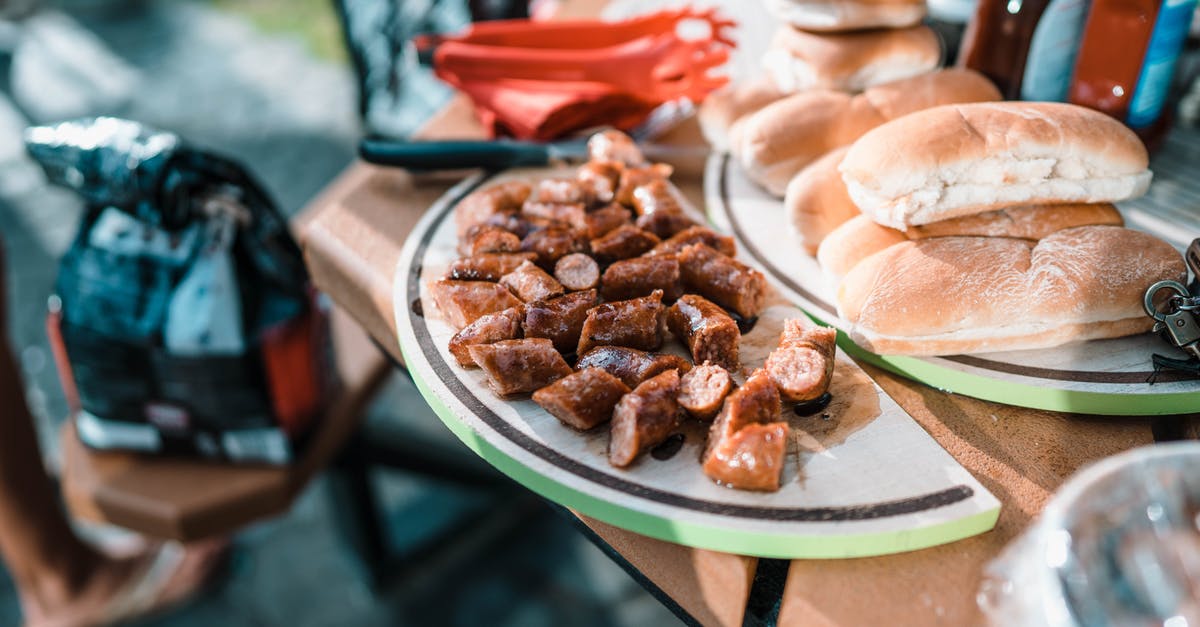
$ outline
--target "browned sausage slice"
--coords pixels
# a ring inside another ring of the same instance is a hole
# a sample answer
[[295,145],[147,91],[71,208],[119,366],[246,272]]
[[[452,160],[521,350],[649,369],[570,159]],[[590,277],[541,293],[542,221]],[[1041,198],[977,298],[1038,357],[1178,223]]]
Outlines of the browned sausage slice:
[[468,350],[471,345],[492,343],[503,340],[518,339],[522,337],[522,322],[525,314],[523,306],[517,306],[494,313],[483,315],[456,333],[450,341],[448,349],[462,367],[467,368],[477,367]]
[[611,203],[615,198],[617,189],[624,166],[620,161],[590,161],[581,166],[577,174],[579,180],[588,182],[593,188],[597,201],[603,203]]
[[616,197],[616,201],[623,205],[633,207],[633,193],[636,188],[656,180],[664,180],[669,178],[673,171],[672,167],[666,164],[657,163],[651,165],[639,167],[627,167],[621,176]]
[[568,375],[573,371],[548,339],[527,339],[502,340],[489,344],[477,344],[468,347],[469,355],[483,371],[495,393],[503,397],[533,392]]
[[627,166],[637,166],[645,163],[645,158],[641,151],[630,136],[618,130],[610,129],[593,134],[588,140],[587,146],[589,161],[596,162],[618,162]]
[[696,363],[710,361],[732,371],[740,370],[739,349],[740,333],[737,324],[725,310],[703,297],[693,294],[688,294],[681,297],[667,312],[667,325],[671,332],[686,345]]
[[519,251],[521,239],[514,234],[498,226],[483,223],[475,225],[469,228],[461,239],[458,252],[464,256],[471,256],[486,253],[506,253]]
[[662,240],[653,234],[631,225],[622,225],[598,238],[591,240],[590,244],[592,252],[598,262],[606,263],[638,256],[647,252],[656,246]]
[[623,300],[648,295],[657,290],[664,291],[664,300],[669,302],[679,298],[683,290],[679,264],[674,255],[660,255],[647,257],[636,257],[615,262],[606,269],[601,280],[601,294],[608,301]]
[[534,392],[531,399],[565,425],[581,430],[588,430],[610,420],[617,402],[631,390],[617,378],[598,368],[588,368],[574,373]]
[[517,212],[531,193],[531,186],[523,181],[507,181],[473,192],[461,201],[455,208],[456,235],[461,238],[471,226],[487,222],[493,215]]
[[750,424],[762,424],[773,421],[779,417],[782,405],[778,391],[765,370],[760,368],[749,376],[745,383],[727,396],[710,431],[708,443],[710,447],[727,434],[735,432]]
[[775,422],[766,424],[751,424],[720,440],[703,461],[702,469],[706,475],[719,484],[738,489],[770,492],[779,490],[789,431],[788,423]]
[[830,384],[835,363],[836,339],[836,329],[819,326],[801,319],[790,319],[785,321],[779,347],[770,353],[764,365],[778,389],[783,399],[792,402],[801,402],[816,399],[826,392]]
[[632,219],[632,214],[630,210],[618,204],[611,204],[586,214],[585,218],[586,234],[589,239],[599,238],[621,226],[629,224]]
[[572,253],[561,258],[555,263],[554,274],[555,278],[568,290],[577,291],[595,288],[599,282],[600,276],[599,266],[591,257],[582,253]]
[[602,304],[589,310],[582,331],[576,353],[581,355],[592,347],[606,345],[625,346],[642,350],[657,350],[662,344],[663,339],[661,329],[664,310],[661,291],[657,290],[649,296],[633,299]]
[[579,356],[575,368],[580,369],[592,367],[600,368],[617,377],[624,383],[631,388],[650,378],[670,369],[678,370],[682,373],[687,372],[691,369],[691,364],[686,360],[676,355],[659,353],[650,353],[632,348],[616,346],[598,346]]
[[456,280],[497,282],[505,275],[513,271],[524,262],[536,260],[538,256],[534,253],[486,253],[460,259],[453,261],[448,269],[447,278]]
[[549,178],[539,181],[529,197],[530,201],[541,203],[554,203],[579,204],[589,208],[598,202],[592,181],[569,178]]
[[719,365],[706,362],[687,371],[681,378],[681,385],[678,401],[683,409],[694,418],[704,421],[712,420],[720,410],[724,400],[733,388],[733,381],[729,372]]
[[677,253],[687,246],[698,243],[706,244],[721,253],[731,257],[736,255],[736,244],[732,237],[720,235],[707,226],[696,225],[679,232],[665,240],[654,248],[649,254],[656,254]]
[[560,203],[527,201],[523,206],[521,215],[533,221],[557,222],[576,230],[583,230],[587,228],[586,213],[583,203]]
[[531,262],[526,261],[512,272],[503,276],[498,282],[523,301],[530,302],[552,298],[564,294],[564,287],[546,272]]
[[608,454],[609,462],[615,467],[625,467],[631,464],[640,453],[664,441],[679,426],[680,410],[677,399],[680,377],[676,370],[668,370],[640,384],[631,392],[620,399],[613,413]]
[[481,281],[463,281],[442,279],[430,282],[428,288],[435,303],[446,319],[458,331],[483,315],[518,306],[521,302],[504,287],[496,283]]
[[766,297],[766,279],[761,273],[727,256],[704,244],[694,244],[684,248],[678,255],[685,288],[700,294],[719,305],[733,311],[745,319],[753,318],[761,311]]
[[570,228],[555,226],[535,230],[527,235],[522,241],[521,250],[535,252],[538,256],[538,265],[547,270],[552,270],[557,260],[568,254],[587,251],[587,242],[579,237]]
[[578,343],[588,310],[594,307],[598,301],[596,290],[586,290],[569,294],[549,300],[530,303],[525,307],[524,332],[526,337],[540,337],[552,340],[557,350],[563,353],[568,353],[574,351]]
[[659,211],[641,216],[634,222],[637,227],[653,234],[661,239],[669,238],[695,225],[695,221],[681,211]]

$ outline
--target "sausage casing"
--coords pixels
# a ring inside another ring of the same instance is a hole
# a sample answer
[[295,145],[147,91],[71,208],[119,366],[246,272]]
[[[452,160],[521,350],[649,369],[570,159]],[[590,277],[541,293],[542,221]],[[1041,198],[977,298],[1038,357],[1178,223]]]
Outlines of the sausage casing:
[[687,372],[691,369],[691,364],[686,360],[676,355],[659,353],[650,353],[632,348],[617,346],[598,346],[579,356],[576,365],[576,369],[599,368],[618,378],[626,385],[632,388],[646,380],[670,369]]
[[761,311],[766,297],[766,279],[761,273],[727,256],[704,244],[694,244],[684,248],[678,255],[685,289],[698,293],[719,305],[735,312],[744,319],[754,318]]
[[469,355],[483,371],[494,392],[502,397],[533,392],[572,373],[571,369],[549,339],[527,338],[501,341],[489,344],[476,344],[468,347]]
[[665,301],[673,301],[682,295],[683,289],[679,264],[674,255],[658,255],[627,259],[615,262],[606,269],[601,278],[601,295],[608,301],[623,300],[648,295],[657,290],[663,290]]
[[695,363],[711,362],[732,371],[740,370],[739,349],[740,333],[736,322],[720,307],[703,297],[693,294],[686,294],[667,310],[667,328],[687,346]]
[[792,402],[803,402],[818,398],[828,390],[830,384],[835,363],[836,339],[836,329],[819,326],[800,319],[785,320],[779,347],[769,354],[764,366],[779,390],[783,399]]
[[724,400],[733,388],[733,379],[729,372],[719,365],[709,362],[705,362],[692,368],[682,375],[678,402],[685,411],[694,418],[704,421],[712,420],[720,410]]
[[631,225],[622,225],[598,238],[591,240],[590,244],[592,252],[597,261],[601,263],[607,263],[639,256],[654,248],[662,240],[653,234]]
[[721,253],[731,257],[736,256],[736,245],[732,237],[720,235],[708,227],[700,225],[692,226],[669,237],[651,250],[650,254],[656,254],[679,253],[684,248],[692,244],[701,243],[706,244]]
[[456,280],[475,281],[487,281],[498,282],[500,278],[514,270],[526,261],[532,261],[537,259],[537,255],[533,253],[485,253],[469,257],[461,258],[451,263],[447,273],[447,278]]
[[598,368],[588,368],[573,373],[533,393],[532,400],[566,425],[581,430],[588,430],[609,421],[618,402],[626,394],[630,392],[630,388],[615,377]]
[[484,315],[520,305],[520,301],[505,288],[497,283],[481,281],[463,281],[444,279],[430,282],[428,288],[437,307],[456,330],[460,330]]
[[601,277],[598,265],[594,259],[582,253],[572,253],[561,258],[555,263],[554,276],[564,288],[573,291],[577,291],[595,288],[598,284]]
[[508,289],[525,303],[557,297],[565,292],[563,286],[551,276],[532,262],[526,261],[513,271],[505,275],[500,279],[499,283]]
[[456,235],[461,238],[471,226],[487,222],[493,215],[516,213],[530,195],[532,188],[528,183],[521,181],[505,181],[471,193],[455,207]]
[[578,343],[588,311],[597,304],[597,294],[595,290],[586,290],[568,294],[551,300],[529,303],[525,308],[525,315],[523,326],[525,337],[549,338],[560,352],[567,353],[574,351]]
[[588,311],[576,353],[581,355],[593,347],[606,345],[625,346],[642,350],[657,350],[662,344],[662,322],[664,314],[661,291],[657,290],[649,296],[602,304]]
[[677,400],[680,378],[676,370],[668,370],[640,384],[631,392],[622,397],[613,412],[608,453],[609,462],[616,467],[625,467],[631,464],[640,453],[664,441],[679,426],[680,410]]
[[565,227],[552,226],[531,231],[522,241],[521,250],[536,253],[538,257],[537,264],[546,270],[551,271],[558,259],[568,254],[587,251],[587,243],[572,230]]
[[522,324],[525,314],[523,306],[517,306],[494,313],[483,315],[456,333],[450,341],[448,347],[450,352],[462,367],[467,368],[477,367],[467,348],[472,345],[492,343],[503,340],[518,339],[522,337]]

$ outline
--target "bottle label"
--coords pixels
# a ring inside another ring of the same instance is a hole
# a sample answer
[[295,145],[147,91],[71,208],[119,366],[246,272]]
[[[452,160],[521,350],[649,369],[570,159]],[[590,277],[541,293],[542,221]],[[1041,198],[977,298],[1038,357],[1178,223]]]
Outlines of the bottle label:
[[1031,40],[1021,85],[1020,99],[1031,101],[1066,101],[1089,5],[1089,0],[1052,0],[1047,6],[1038,23]]
[[1132,128],[1144,128],[1154,123],[1161,115],[1169,90],[1178,58],[1188,31],[1197,0],[1165,0],[1160,11],[1149,42],[1143,64],[1131,102],[1126,122]]

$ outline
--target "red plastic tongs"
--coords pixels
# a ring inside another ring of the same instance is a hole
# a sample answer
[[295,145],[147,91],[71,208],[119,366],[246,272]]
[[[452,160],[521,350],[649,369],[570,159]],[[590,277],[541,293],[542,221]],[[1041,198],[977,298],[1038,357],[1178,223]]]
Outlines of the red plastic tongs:
[[[696,102],[728,81],[727,77],[709,75],[710,70],[725,63],[734,44],[727,32],[736,23],[718,16],[714,10],[683,8],[617,22],[586,20],[547,22],[513,20],[478,23],[460,35],[436,38],[426,37],[416,42],[417,48],[435,46],[432,56],[436,75],[471,96],[479,113],[495,134],[543,140],[591,127],[607,125],[628,130],[640,123],[655,107],[684,97]],[[708,32],[694,38],[684,38],[679,32],[692,22],[705,24]]]

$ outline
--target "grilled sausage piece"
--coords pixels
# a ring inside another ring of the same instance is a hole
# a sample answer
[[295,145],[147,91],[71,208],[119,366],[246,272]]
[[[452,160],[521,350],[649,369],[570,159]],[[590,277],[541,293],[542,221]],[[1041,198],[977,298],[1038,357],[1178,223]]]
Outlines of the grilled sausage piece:
[[590,184],[594,192],[597,201],[601,203],[610,203],[614,201],[621,174],[624,169],[624,165],[616,161],[590,161],[581,166],[577,174],[577,178]]
[[522,240],[534,231],[551,226],[566,228],[567,225],[542,218],[532,218],[516,213],[500,213],[491,216],[486,220],[485,224],[498,227],[517,235]]
[[617,162],[627,166],[640,166],[646,162],[644,155],[630,136],[618,130],[610,129],[593,134],[588,140],[587,146],[589,161],[594,162]]
[[589,213],[585,216],[586,234],[589,239],[598,238],[623,225],[629,224],[632,219],[632,213],[626,208],[618,204],[610,204]]
[[688,294],[681,297],[667,312],[667,325],[669,330],[687,346],[695,363],[710,361],[732,371],[740,370],[739,349],[740,332],[736,322],[720,307],[698,295]]
[[766,296],[766,279],[761,273],[727,256],[704,244],[694,244],[684,248],[678,255],[685,289],[696,292],[721,306],[733,311],[745,319],[754,318],[761,310]]
[[735,488],[757,490],[778,490],[785,452],[788,429],[786,422],[774,422],[781,410],[780,396],[766,371],[759,368],[748,378],[745,384],[727,397],[709,432],[707,446],[702,458],[702,467],[706,475],[718,482]]
[[525,307],[525,316],[523,324],[525,337],[548,338],[554,343],[556,349],[563,353],[574,351],[577,346],[588,310],[597,304],[597,294],[595,290],[584,290],[549,300],[530,303]]
[[518,306],[482,316],[456,333],[449,343],[449,351],[463,368],[473,368],[477,367],[468,350],[470,345],[488,344],[504,340],[518,339],[522,337],[522,322],[525,316],[524,305]]
[[589,208],[597,204],[597,199],[594,187],[591,181],[568,178],[550,178],[539,181],[529,197],[530,201],[541,203],[559,203],[580,204]]
[[620,204],[631,207],[633,206],[633,193],[635,189],[652,181],[668,179],[673,172],[673,168],[667,164],[658,163],[650,165],[637,167],[627,167],[621,176],[617,191],[616,200]]
[[687,246],[692,244],[701,243],[706,244],[721,253],[731,257],[736,255],[736,245],[732,237],[720,235],[707,226],[696,225],[679,232],[666,239],[654,248],[649,254],[658,254],[677,253]]
[[584,323],[577,350],[577,354],[581,355],[591,348],[604,345],[624,346],[645,350],[657,350],[662,344],[663,339],[661,329],[664,310],[662,303],[662,290],[657,290],[649,296],[633,299],[602,304],[589,310]]
[[601,263],[610,263],[614,261],[636,257],[647,252],[656,246],[661,240],[653,234],[631,225],[622,225],[598,238],[591,240],[590,244],[592,252],[597,261]]
[[688,217],[675,195],[672,194],[666,181],[659,179],[636,188],[633,192],[633,204],[638,215],[637,226],[652,233],[661,238],[668,238],[696,224]]
[[520,305],[520,301],[505,288],[497,283],[481,281],[464,281],[444,279],[430,282],[428,288],[438,308],[455,329],[459,330],[484,315]]
[[694,418],[704,421],[710,421],[717,415],[725,398],[733,388],[733,381],[729,372],[719,365],[709,362],[690,369],[682,376],[678,402],[685,411]]
[[536,260],[538,255],[530,253],[485,253],[455,260],[448,268],[447,278],[456,280],[475,281],[488,281],[497,282],[505,275],[511,272],[525,262]]
[[599,266],[590,256],[580,253],[572,253],[561,258],[555,263],[554,276],[567,290],[577,291],[595,288],[599,282],[600,276]]
[[663,290],[665,300],[669,302],[679,298],[683,292],[679,263],[674,255],[658,255],[660,256],[638,257],[615,262],[606,269],[601,280],[601,294],[608,301],[623,300],[648,295],[657,290]]
[[668,370],[640,384],[631,392],[622,397],[613,411],[608,454],[610,464],[617,467],[625,467],[631,464],[640,453],[666,440],[680,423],[680,408],[676,400],[680,384],[680,376],[676,370]]
[[470,356],[483,371],[494,392],[501,397],[533,392],[572,373],[570,367],[548,339],[536,338],[502,340],[496,343],[471,345],[468,349]]
[[661,239],[665,239],[696,225],[694,220],[681,211],[667,211],[663,210],[640,216],[635,223],[637,227],[653,234]]
[[532,262],[526,261],[512,272],[503,276],[499,282],[524,302],[530,302],[552,298],[564,294],[564,287],[551,276]]
[[552,270],[557,260],[568,254],[587,251],[587,242],[579,237],[569,228],[558,226],[549,227],[535,230],[527,235],[522,241],[521,250],[536,253],[538,257],[537,264],[547,271]]
[[520,238],[514,234],[498,226],[483,223],[470,226],[459,241],[458,252],[464,256],[471,256],[486,253],[496,253],[517,252],[520,247]]
[[779,390],[783,399],[792,402],[801,402],[816,399],[828,390],[835,363],[836,329],[819,326],[801,319],[789,319],[784,322],[784,329],[781,335],[779,347],[770,353],[764,366]]
[[521,216],[535,222],[559,223],[575,230],[586,230],[587,226],[586,217],[587,213],[583,204],[579,203],[561,203],[528,201],[522,206]]
[[487,222],[493,215],[516,213],[531,193],[531,185],[522,181],[507,181],[473,192],[461,201],[455,208],[456,235],[461,238],[471,226]]
[[614,346],[598,346],[579,356],[575,369],[599,368],[618,378],[626,385],[632,388],[650,378],[668,370],[677,370],[684,374],[693,367],[687,360],[673,354],[651,353],[626,347]]
[[598,368],[588,368],[576,372],[534,392],[532,398],[536,403],[567,426],[580,430],[589,430],[611,419],[614,409],[621,398],[631,389],[615,377]]

